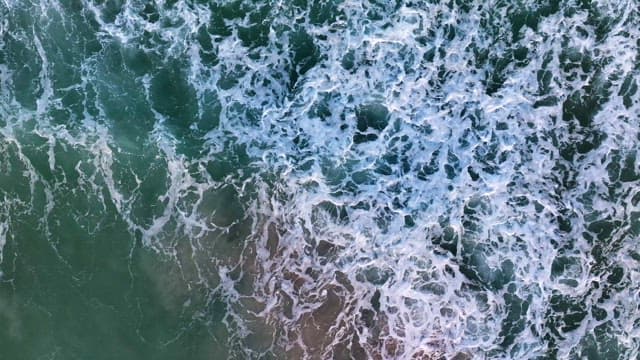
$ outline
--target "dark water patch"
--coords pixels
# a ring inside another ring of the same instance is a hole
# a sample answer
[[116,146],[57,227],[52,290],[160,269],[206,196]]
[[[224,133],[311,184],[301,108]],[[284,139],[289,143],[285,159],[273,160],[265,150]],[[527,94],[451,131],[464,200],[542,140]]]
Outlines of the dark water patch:
[[550,300],[550,306],[553,311],[549,313],[547,323],[547,325],[552,334],[562,339],[562,334],[577,329],[580,325],[587,315],[586,308],[579,299],[558,295],[553,295]]
[[507,317],[504,319],[500,335],[503,339],[501,346],[508,347],[512,345],[517,337],[524,329],[526,325],[525,319],[529,306],[530,301],[524,300],[515,295],[507,293],[504,296],[505,303],[507,307]]
[[166,66],[156,74],[152,79],[150,90],[151,99],[154,109],[166,117],[171,125],[181,128],[187,128],[191,123],[192,119],[196,118],[197,110],[195,91],[186,78],[186,74],[180,69],[180,64],[173,64],[173,66]]
[[384,105],[377,103],[373,103],[369,104],[366,104],[360,107],[356,111],[357,125],[357,129],[362,132],[366,132],[370,128],[379,131],[383,130],[388,124],[389,113],[387,109]]
[[243,42],[244,46],[251,48],[266,46],[268,42],[268,36],[270,28],[271,14],[270,16],[271,5],[267,4],[262,4],[264,5],[251,6],[247,9],[248,13],[249,26],[239,26],[237,29],[239,39]]
[[618,95],[623,97],[623,103],[626,108],[630,108],[634,102],[632,98],[638,90],[638,86],[634,78],[630,74],[625,77],[623,82],[620,87]]
[[624,346],[618,342],[615,338],[610,335],[611,324],[607,321],[606,323],[596,326],[592,334],[588,335],[581,343],[580,347],[576,352],[576,356],[580,356],[589,360],[602,359],[618,359],[624,357]]
[[311,6],[309,10],[309,19],[311,23],[316,25],[327,24],[332,24],[336,22],[339,18],[344,18],[345,16],[341,9],[339,7],[342,1],[330,0],[321,0],[319,1],[311,1]]
[[289,38],[290,43],[291,61],[291,69],[289,74],[290,82],[290,87],[294,87],[300,77],[312,68],[318,63],[320,54],[318,48],[315,44],[313,39],[305,30],[299,30],[292,33]]

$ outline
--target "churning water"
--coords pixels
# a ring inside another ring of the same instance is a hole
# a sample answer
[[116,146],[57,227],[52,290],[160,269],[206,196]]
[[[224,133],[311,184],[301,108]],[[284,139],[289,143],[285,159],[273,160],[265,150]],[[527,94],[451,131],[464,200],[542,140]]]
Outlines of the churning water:
[[640,347],[640,109],[640,4],[635,0],[596,1],[584,0],[441,0],[1,0],[0,11],[0,359],[637,359]]

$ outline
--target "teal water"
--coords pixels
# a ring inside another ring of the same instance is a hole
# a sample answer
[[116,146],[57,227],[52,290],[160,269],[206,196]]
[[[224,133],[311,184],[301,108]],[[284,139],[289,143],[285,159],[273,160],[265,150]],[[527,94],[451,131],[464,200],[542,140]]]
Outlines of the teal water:
[[640,196],[638,72],[640,68],[640,5],[635,1],[345,1],[5,0],[0,3],[0,359],[637,359],[640,349]]

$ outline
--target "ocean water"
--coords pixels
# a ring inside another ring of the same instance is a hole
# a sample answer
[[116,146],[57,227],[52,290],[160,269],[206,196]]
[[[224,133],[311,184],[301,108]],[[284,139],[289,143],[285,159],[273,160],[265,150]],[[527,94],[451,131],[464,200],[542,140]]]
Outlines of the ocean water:
[[0,359],[638,359],[640,355],[640,49],[640,4],[635,0],[592,1],[526,0],[287,0],[1,0],[0,13]]

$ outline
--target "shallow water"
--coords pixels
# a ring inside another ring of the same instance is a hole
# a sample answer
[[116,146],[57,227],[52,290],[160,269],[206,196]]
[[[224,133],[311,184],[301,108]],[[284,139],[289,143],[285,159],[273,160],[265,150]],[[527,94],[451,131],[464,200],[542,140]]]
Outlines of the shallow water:
[[637,359],[640,345],[640,166],[637,160],[640,138],[638,87],[640,64],[640,7],[636,1],[343,1],[5,0],[0,3],[0,315],[0,358],[14,359],[557,359]]

